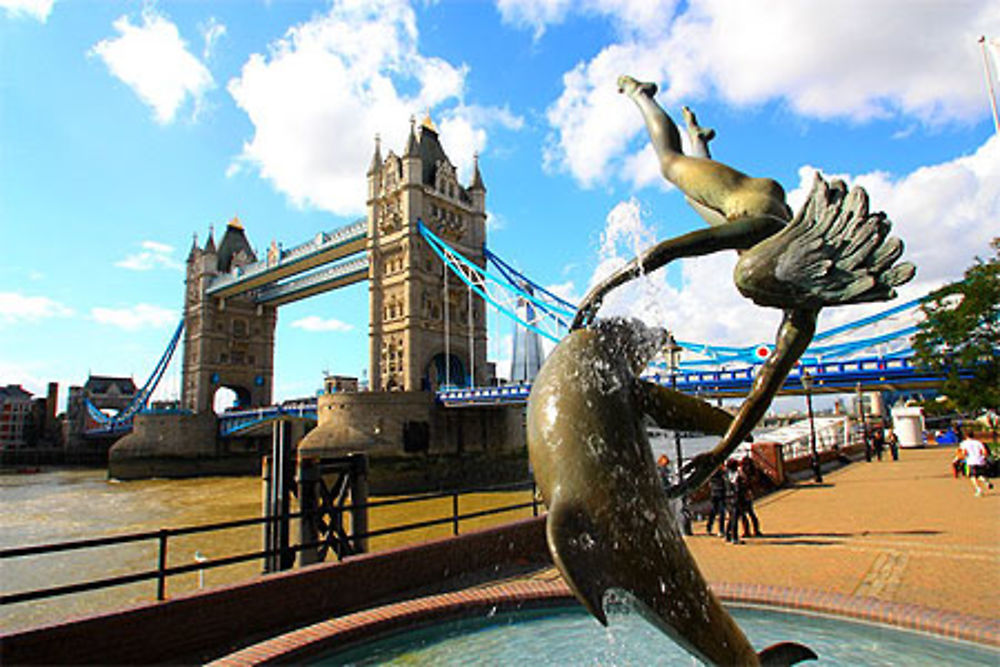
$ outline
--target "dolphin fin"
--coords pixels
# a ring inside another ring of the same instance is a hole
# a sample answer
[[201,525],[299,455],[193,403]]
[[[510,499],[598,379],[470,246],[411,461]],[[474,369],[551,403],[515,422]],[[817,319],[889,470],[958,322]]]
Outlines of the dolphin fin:
[[793,642],[780,642],[767,647],[758,653],[760,664],[764,667],[781,667],[808,660],[817,660],[818,656],[814,651],[803,645]]
[[609,568],[605,551],[607,542],[587,513],[580,507],[571,504],[556,502],[549,509],[546,525],[546,538],[554,561],[567,583],[581,604],[604,626],[608,623],[603,607],[604,593],[613,586],[608,576]]

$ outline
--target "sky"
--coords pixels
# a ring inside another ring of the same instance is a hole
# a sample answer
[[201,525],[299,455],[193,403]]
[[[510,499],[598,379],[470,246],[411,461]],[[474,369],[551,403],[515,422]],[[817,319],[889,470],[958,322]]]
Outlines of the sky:
[[[385,151],[402,152],[410,118],[430,113],[462,182],[468,183],[476,153],[487,191],[488,247],[528,275],[571,300],[647,245],[703,226],[678,191],[663,182],[636,107],[615,88],[620,73],[659,84],[658,101],[677,119],[684,104],[694,108],[702,125],[717,129],[712,155],[754,176],[768,176],[783,184],[793,209],[803,202],[815,171],[866,187],[874,209],[886,211],[919,273],[899,294],[907,300],[957,278],[1000,234],[1000,141],[991,111],[986,72],[999,90],[1000,2],[963,0],[841,0],[836,3],[703,0],[653,3],[646,0],[266,1],[225,2],[0,0],[0,233],[5,257],[0,266],[0,380],[42,395],[47,381],[81,385],[89,374],[133,376],[140,385],[152,371],[182,314],[185,259],[196,233],[200,243],[238,215],[254,248],[265,249],[273,239],[288,248],[364,215],[365,177],[377,134]],[[671,265],[612,295],[601,314],[628,314],[670,329],[681,339],[721,345],[752,345],[772,341],[780,313],[750,305],[731,284],[735,254],[725,253]],[[314,395],[325,372],[361,376],[367,364],[368,289],[363,283],[279,308],[275,355],[275,399]],[[491,312],[488,355],[502,372],[510,360],[512,325]],[[820,330],[884,309],[884,305],[827,309],[821,314]],[[157,395],[176,398],[180,371],[175,360]]]

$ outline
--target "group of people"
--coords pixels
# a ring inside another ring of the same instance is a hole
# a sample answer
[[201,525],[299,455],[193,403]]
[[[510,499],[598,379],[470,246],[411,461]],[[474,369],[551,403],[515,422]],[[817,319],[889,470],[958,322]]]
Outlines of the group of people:
[[[758,537],[762,535],[758,518],[754,510],[752,484],[756,471],[749,457],[740,460],[730,459],[712,475],[709,481],[711,507],[705,531],[710,535],[714,535],[713,526],[718,521],[718,534],[733,544],[741,544],[744,538],[751,536]],[[742,538],[739,532],[742,526]]]
[[959,442],[952,464],[954,478],[958,477],[960,473],[964,473],[970,480],[974,489],[975,496],[981,496],[985,488],[991,490],[995,487],[988,477],[988,469],[990,452],[986,446],[979,440],[971,436],[963,437],[960,431],[955,431]]
[[[882,460],[883,454],[886,447],[888,447],[893,461],[899,460],[899,438],[891,428],[885,431],[880,427],[874,427],[870,433],[867,445],[877,458],[878,462]],[[872,459],[869,452],[868,460]]]

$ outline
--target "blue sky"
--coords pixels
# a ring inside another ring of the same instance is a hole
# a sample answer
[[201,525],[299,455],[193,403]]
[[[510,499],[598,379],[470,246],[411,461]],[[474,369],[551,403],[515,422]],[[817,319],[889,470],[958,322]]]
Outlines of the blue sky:
[[[377,132],[386,148],[401,152],[410,116],[430,112],[464,181],[477,151],[486,186],[490,249],[571,299],[653,240],[688,231],[702,224],[659,176],[637,111],[614,87],[621,72],[659,83],[661,103],[676,117],[686,103],[717,133],[714,156],[751,174],[781,181],[795,207],[816,170],[866,186],[875,208],[887,211],[919,275],[901,294],[911,298],[959,275],[1000,231],[1000,146],[990,109],[979,35],[984,35],[996,88],[1000,7],[996,2],[846,0],[833,4],[770,1],[522,0],[440,2],[136,2],[0,0],[0,232],[6,256],[0,267],[0,380],[42,393],[46,381],[81,384],[89,372],[146,379],[181,315],[184,260],[193,240],[238,214],[257,249],[275,240],[288,247],[363,215],[364,177]],[[681,339],[745,345],[771,341],[778,316],[747,305],[731,284],[732,255],[683,262],[615,295],[603,312],[633,314],[674,329]],[[281,308],[274,370],[276,399],[310,395],[320,386],[323,370],[359,376],[367,361],[367,290],[361,284]],[[491,316],[489,356],[502,367],[510,355],[511,326]],[[855,307],[823,312],[822,329],[880,309]],[[176,394],[180,369],[171,369],[159,394]]]

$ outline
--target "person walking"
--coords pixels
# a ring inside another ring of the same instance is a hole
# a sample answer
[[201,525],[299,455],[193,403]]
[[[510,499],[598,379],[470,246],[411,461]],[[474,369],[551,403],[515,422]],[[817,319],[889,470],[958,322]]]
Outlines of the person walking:
[[748,456],[742,459],[740,463],[740,469],[745,481],[744,490],[743,504],[745,512],[742,518],[743,538],[751,536],[750,525],[752,524],[753,528],[752,537],[758,537],[762,536],[759,520],[754,510],[753,501],[753,484],[757,477],[757,470],[754,466],[751,458]]
[[711,477],[709,481],[711,507],[709,513],[706,528],[707,535],[714,535],[713,530],[714,521],[718,518],[718,535],[723,537],[727,534],[726,513],[726,490],[727,484],[723,467],[719,467]]
[[885,439],[890,451],[893,462],[899,460],[899,439],[893,429],[888,429]]
[[993,484],[986,478],[987,460],[989,453],[985,445],[979,440],[970,436],[961,441],[959,446],[963,451],[968,475],[977,497],[982,495],[984,485],[989,489],[993,489]]
[[872,436],[872,446],[878,461],[882,461],[882,456],[885,444],[884,433],[882,427],[878,426],[873,429]]
[[669,459],[666,454],[661,454],[656,463],[658,475],[662,486],[665,490],[670,486],[671,482],[669,465],[670,463]]
[[726,529],[726,541],[733,544],[743,544],[739,534],[739,528],[745,509],[746,479],[735,459],[729,459],[726,464],[726,489],[728,521]]

